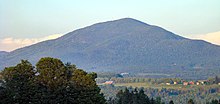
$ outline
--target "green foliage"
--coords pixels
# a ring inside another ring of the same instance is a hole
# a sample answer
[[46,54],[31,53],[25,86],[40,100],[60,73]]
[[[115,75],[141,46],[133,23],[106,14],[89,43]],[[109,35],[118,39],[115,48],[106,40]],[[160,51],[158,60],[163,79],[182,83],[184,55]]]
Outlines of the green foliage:
[[[117,93],[116,98],[115,100],[111,100],[114,102],[109,102],[109,104],[162,104],[160,103],[155,103],[155,101],[152,97],[151,101],[146,94],[145,94],[143,89],[138,90],[136,87],[135,89],[130,91],[128,88],[124,88],[126,89],[123,91],[121,90]],[[160,102],[162,101],[157,101]]]
[[220,98],[219,101],[215,99],[215,100],[210,101],[212,102],[206,102],[206,104],[220,104]]
[[156,104],[161,104],[162,102],[161,103],[161,98],[160,97],[156,97]]
[[[211,99],[219,99],[220,96],[219,93],[220,90],[219,85],[204,85],[196,86],[198,85],[190,86],[181,86],[181,88],[177,89],[173,89],[172,87],[168,86],[164,86],[164,88],[158,88],[152,85],[150,87],[144,88],[145,95],[146,94],[147,94],[149,98],[154,98],[161,97],[161,101],[165,102],[166,104],[170,102],[172,100],[174,104],[187,104],[189,99],[193,99],[194,103],[197,104],[206,104],[204,103],[211,104]],[[125,89],[125,86],[107,85],[102,85],[98,86],[102,89],[101,91],[105,96],[108,101],[111,100],[115,101],[116,94],[122,89]],[[130,91],[134,91],[132,92],[135,93],[135,89],[132,89],[132,90],[129,88]],[[135,86],[135,83],[133,83],[130,85],[134,84]],[[130,86],[129,84],[128,88]],[[156,99],[155,100],[156,102]]]
[[64,64],[58,59],[47,57],[39,60],[39,61],[36,65],[36,71],[34,68],[28,61],[22,60],[18,65],[11,67],[5,68],[3,72],[1,73],[3,78],[3,84],[0,88],[0,104],[27,104],[31,103],[36,104],[105,104],[105,100],[103,94],[100,94],[100,89],[96,84],[95,79],[98,75],[95,73],[87,73],[81,69],[77,69],[75,65],[71,65],[70,63]]
[[2,72],[3,80],[5,81],[4,83],[4,87],[2,87],[1,95],[5,97],[1,98],[0,103],[2,103],[2,102],[11,104],[14,103],[27,103],[31,102],[30,98],[33,94],[34,78],[35,74],[34,67],[26,60],[21,60],[21,63],[20,63],[13,67],[5,68],[6,69]]
[[41,58],[37,64],[36,65],[37,73],[39,73],[39,74],[36,79],[37,79],[38,83],[42,84],[42,85],[47,87],[51,89],[52,90],[53,90],[61,86],[65,86],[67,82],[67,68],[65,68],[64,64],[58,59],[47,57],[45,58]]
[[174,104],[173,100],[172,100],[168,103],[170,104]]
[[217,101],[219,100],[212,100],[211,104],[219,104],[220,102]]
[[96,85],[95,78],[98,76],[94,73],[91,73],[89,74],[84,71],[80,69],[77,69],[73,71],[71,81],[70,80],[71,86],[69,86],[73,89],[78,90],[78,92],[76,92],[77,96],[75,96],[75,99],[77,100],[73,101],[77,104],[101,104],[105,103],[105,100],[102,94],[99,94],[100,90],[100,88]]
[[194,102],[191,98],[188,102],[188,104],[194,104]]

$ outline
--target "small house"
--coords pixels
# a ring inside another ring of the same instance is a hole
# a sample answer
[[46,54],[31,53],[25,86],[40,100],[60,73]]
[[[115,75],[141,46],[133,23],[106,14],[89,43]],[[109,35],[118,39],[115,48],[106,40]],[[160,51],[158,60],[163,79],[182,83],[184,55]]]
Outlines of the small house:
[[190,83],[186,82],[183,82],[183,85],[188,85]]
[[176,82],[174,82],[174,85],[179,84]]
[[109,85],[113,84],[113,81],[107,81],[103,84],[108,84]]
[[190,85],[194,85],[195,83],[192,81],[189,82]]
[[170,85],[170,83],[166,83],[166,85]]

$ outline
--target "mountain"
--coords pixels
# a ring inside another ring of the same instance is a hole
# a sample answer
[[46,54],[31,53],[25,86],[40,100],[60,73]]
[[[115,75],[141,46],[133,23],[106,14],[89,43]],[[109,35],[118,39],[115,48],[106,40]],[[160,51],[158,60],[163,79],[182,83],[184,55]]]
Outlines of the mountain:
[[9,52],[1,51],[0,52],[0,56],[5,55]]
[[0,68],[17,64],[21,59],[27,59],[34,64],[42,57],[47,57],[47,56],[59,58],[66,62],[70,62],[76,64],[80,68],[85,69],[89,71],[113,71],[124,72],[122,71],[132,72],[150,70],[158,70],[162,71],[179,69],[183,70],[188,69],[215,69],[220,67],[220,46],[214,45],[204,41],[200,40],[193,40],[189,39],[179,36],[160,27],[147,24],[137,20],[129,18],[124,18],[118,20],[110,21],[96,24],[80,29],[76,30],[65,35],[59,38],[54,40],[50,40],[38,43],[33,45],[18,49],[7,54],[4,57],[0,63]]
[[8,52],[2,51],[0,51],[0,59],[1,59],[8,54]]

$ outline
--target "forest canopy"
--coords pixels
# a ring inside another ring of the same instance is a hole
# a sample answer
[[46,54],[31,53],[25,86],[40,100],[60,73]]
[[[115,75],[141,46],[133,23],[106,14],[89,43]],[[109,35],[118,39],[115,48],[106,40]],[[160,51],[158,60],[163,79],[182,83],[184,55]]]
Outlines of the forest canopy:
[[105,100],[103,94],[100,94],[100,89],[97,85],[95,81],[97,74],[95,73],[88,73],[81,69],[79,69],[74,65],[69,63],[65,64],[59,59],[49,57],[45,57],[40,59],[34,67],[30,62],[26,60],[21,60],[21,62],[15,66],[7,67],[1,72],[0,101],[1,104],[59,104],[105,104]]

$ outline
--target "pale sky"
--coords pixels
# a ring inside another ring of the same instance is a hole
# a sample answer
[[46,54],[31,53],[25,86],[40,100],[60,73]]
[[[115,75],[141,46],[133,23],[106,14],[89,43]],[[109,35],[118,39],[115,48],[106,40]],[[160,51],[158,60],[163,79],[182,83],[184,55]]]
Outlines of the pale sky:
[[[137,19],[146,23],[159,26],[164,28],[179,35],[186,37],[191,37],[200,39],[204,39],[204,34],[206,39],[210,39],[206,34],[212,34],[211,38],[220,43],[220,39],[216,40],[215,36],[219,36],[220,34],[216,34],[220,32],[220,0],[0,0],[0,50],[11,51],[17,48],[44,40],[49,36],[55,38],[74,30],[100,22],[118,19],[128,17],[132,18]],[[213,37],[213,32],[215,35]]]

